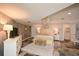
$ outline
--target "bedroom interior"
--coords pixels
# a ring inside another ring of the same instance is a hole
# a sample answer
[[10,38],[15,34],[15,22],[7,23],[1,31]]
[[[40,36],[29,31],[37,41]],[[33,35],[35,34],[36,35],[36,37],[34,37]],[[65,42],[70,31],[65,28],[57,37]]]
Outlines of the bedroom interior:
[[[52,3],[38,3],[40,4],[35,3],[37,4],[33,3],[35,4],[29,3],[9,3],[11,4],[7,3],[7,4],[2,3],[1,5],[0,3],[0,56],[79,56],[79,32],[78,34],[79,30],[79,4],[77,3],[54,3],[56,4]],[[8,26],[4,26],[6,25],[10,25],[13,27]]]

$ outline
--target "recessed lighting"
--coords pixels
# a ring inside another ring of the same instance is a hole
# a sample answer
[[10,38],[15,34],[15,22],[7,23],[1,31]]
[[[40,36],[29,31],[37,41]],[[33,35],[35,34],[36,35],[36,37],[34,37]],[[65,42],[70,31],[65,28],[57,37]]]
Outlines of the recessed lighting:
[[66,14],[70,15],[73,13],[70,12]]

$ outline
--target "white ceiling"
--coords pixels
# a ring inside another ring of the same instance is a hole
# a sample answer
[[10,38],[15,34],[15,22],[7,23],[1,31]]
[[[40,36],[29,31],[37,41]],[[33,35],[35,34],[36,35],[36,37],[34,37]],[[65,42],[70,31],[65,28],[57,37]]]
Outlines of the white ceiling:
[[69,3],[36,3],[38,4],[34,3],[17,3],[15,4],[0,4],[0,12],[4,13],[5,14],[10,17],[16,21],[21,23],[26,24],[27,20],[29,20],[34,23],[37,22],[37,23],[40,22],[41,19],[47,16],[59,11],[73,4]]
[[31,20],[33,22],[40,22],[41,19],[47,16],[59,11],[62,10],[62,9],[67,7],[71,5],[70,3],[35,3],[37,4],[33,3],[30,3],[26,4],[17,4],[23,7],[27,10],[28,10],[28,11],[30,14],[29,20]]
[[[74,23],[79,22],[79,4],[75,4],[62,10],[56,13],[51,15],[52,16],[49,16],[51,23],[62,23],[60,22],[69,23]],[[72,13],[70,15],[67,13]]]

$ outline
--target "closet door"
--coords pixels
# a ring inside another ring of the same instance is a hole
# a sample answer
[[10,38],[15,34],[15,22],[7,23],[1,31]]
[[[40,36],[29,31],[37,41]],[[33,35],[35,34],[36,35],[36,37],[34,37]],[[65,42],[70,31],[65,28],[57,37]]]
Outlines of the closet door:
[[71,41],[74,42],[76,38],[76,24],[71,24]]
[[77,24],[76,25],[76,39],[79,40],[79,23]]
[[65,28],[64,33],[64,40],[71,40],[71,29],[69,28]]

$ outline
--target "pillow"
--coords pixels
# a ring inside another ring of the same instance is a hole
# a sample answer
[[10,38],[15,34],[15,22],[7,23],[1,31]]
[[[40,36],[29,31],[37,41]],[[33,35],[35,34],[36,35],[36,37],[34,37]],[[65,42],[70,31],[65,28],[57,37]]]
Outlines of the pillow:
[[52,45],[53,44],[53,40],[50,40],[50,39],[46,41],[47,46],[48,45]]
[[53,43],[53,37],[52,36],[44,35],[37,35],[33,41],[36,45],[45,45],[43,46],[48,45],[52,45]]
[[34,42],[35,45],[46,46],[46,40],[42,39],[36,39]]

